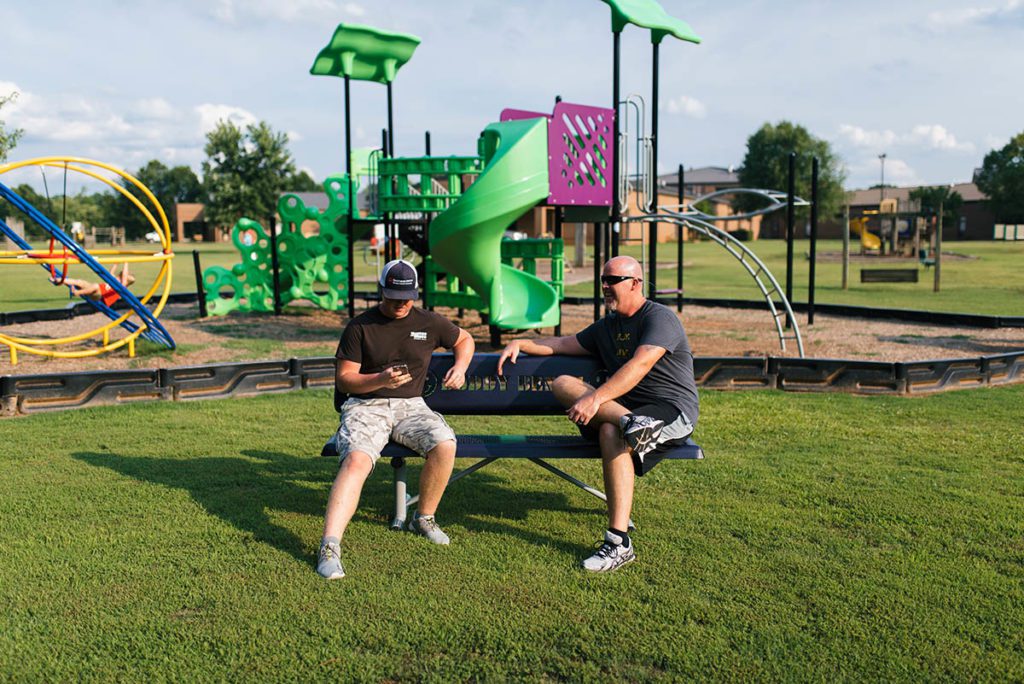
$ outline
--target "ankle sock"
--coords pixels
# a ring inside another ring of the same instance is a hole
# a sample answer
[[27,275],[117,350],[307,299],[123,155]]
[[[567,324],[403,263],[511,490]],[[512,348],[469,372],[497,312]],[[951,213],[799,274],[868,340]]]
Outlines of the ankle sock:
[[326,538],[326,536],[322,538],[321,545],[334,544],[340,546],[340,538],[331,536]]
[[622,531],[612,528],[608,528],[608,531],[622,539],[622,546],[627,547],[627,548],[631,545],[631,541],[629,536],[627,532]]

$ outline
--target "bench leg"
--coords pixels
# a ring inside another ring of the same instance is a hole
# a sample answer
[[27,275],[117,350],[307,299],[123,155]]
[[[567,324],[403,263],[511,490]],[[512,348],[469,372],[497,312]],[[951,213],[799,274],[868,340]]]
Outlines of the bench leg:
[[[482,459],[482,460],[452,475],[447,483],[446,487],[456,481],[472,473],[497,460],[496,457]],[[418,503],[419,496],[418,494],[412,497],[406,496],[406,506]]]
[[395,494],[394,511],[394,517],[391,523],[391,529],[396,530],[401,530],[404,528],[407,516],[407,470],[405,459],[400,457],[395,457],[391,459],[391,464],[394,470]]
[[[581,489],[607,503],[607,498],[605,494],[599,490],[587,484],[539,458],[530,458],[529,460],[561,478],[573,484]],[[635,530],[635,525],[631,518],[628,523],[629,530]]]

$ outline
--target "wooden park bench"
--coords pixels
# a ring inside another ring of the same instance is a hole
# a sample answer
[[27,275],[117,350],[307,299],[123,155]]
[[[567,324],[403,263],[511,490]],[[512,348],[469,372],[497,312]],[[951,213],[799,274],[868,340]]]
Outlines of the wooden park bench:
[[[442,388],[442,379],[454,361],[451,353],[438,353],[433,356],[424,389],[424,397],[429,407],[443,415],[499,415],[518,416],[541,415],[565,415],[565,411],[552,394],[550,384],[555,377],[566,374],[578,377],[595,386],[604,381],[604,374],[595,359],[587,357],[521,355],[516,364],[506,363],[502,378],[497,375],[498,353],[476,354],[467,370],[465,387],[457,391]],[[457,434],[457,458],[476,458],[477,462],[452,475],[449,484],[482,468],[500,458],[526,459],[604,501],[605,494],[547,462],[556,459],[600,459],[599,445],[578,435],[529,435]],[[394,470],[395,490],[393,529],[400,529],[406,520],[408,507],[418,502],[418,496],[407,496],[406,459],[419,456],[414,451],[390,441],[381,454],[390,458]],[[657,452],[665,459],[702,459],[703,451],[691,438],[684,445]],[[322,456],[337,456],[333,436],[324,447]],[[339,411],[345,397],[335,393],[335,408]]]
[[863,283],[918,282],[918,268],[863,268],[860,272],[860,281]]

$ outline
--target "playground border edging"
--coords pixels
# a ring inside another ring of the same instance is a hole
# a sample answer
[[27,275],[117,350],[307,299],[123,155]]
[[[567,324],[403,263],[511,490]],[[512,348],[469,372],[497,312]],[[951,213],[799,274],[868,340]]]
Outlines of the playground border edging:
[[[236,397],[334,387],[334,357],[312,357],[273,361],[244,362],[160,369],[114,370],[53,374],[0,376],[0,417],[93,406],[164,400],[176,401]],[[841,392],[868,395],[923,395],[947,390],[1006,384],[1024,381],[1024,350],[992,356],[894,363],[858,360],[775,357],[696,357],[693,364],[698,387],[734,391],[766,389],[801,392]]]

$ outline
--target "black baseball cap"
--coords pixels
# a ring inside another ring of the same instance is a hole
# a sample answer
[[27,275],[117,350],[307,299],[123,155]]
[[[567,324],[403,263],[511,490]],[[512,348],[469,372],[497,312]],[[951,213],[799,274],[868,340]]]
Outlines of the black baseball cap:
[[405,300],[414,300],[418,298],[418,277],[415,267],[407,261],[399,259],[388,262],[382,269],[379,281],[382,295],[386,299]]

